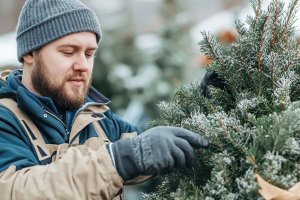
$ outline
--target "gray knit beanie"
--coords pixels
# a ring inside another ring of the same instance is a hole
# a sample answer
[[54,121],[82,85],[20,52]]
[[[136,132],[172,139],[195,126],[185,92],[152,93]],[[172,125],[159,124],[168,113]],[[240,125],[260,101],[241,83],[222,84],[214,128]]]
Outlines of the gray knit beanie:
[[99,42],[101,35],[100,26],[97,18],[94,12],[85,5],[79,0],[27,0],[21,11],[17,27],[17,35],[16,39],[17,43],[17,52],[18,60],[22,63],[22,56],[27,54],[42,47],[50,42],[72,33],[86,31],[95,33],[97,37],[97,42]]

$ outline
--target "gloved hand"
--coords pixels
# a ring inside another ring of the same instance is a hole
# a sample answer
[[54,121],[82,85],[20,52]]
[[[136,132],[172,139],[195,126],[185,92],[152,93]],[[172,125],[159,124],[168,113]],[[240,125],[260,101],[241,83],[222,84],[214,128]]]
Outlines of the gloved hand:
[[202,93],[205,97],[210,98],[211,98],[211,95],[209,93],[208,87],[211,86],[218,88],[227,92],[230,93],[229,88],[226,84],[224,80],[220,78],[216,71],[207,71],[201,82],[201,84],[200,86],[202,90]]
[[165,126],[160,126],[149,129],[136,137],[117,141],[110,146],[112,155],[115,162],[116,168],[120,176],[126,181],[130,180],[140,175],[153,175],[163,169],[169,168],[191,166],[195,159],[193,147],[202,147],[204,148],[208,146],[208,141],[201,136],[188,130],[181,128]]

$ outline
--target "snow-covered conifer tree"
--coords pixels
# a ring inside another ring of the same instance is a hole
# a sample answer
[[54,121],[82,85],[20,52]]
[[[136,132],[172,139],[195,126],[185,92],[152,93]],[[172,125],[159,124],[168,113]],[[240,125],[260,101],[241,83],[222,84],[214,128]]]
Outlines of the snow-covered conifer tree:
[[[172,173],[163,176],[163,181],[155,193],[146,197],[152,199],[203,199],[207,200],[218,199],[230,200],[263,199],[258,192],[258,186],[255,174],[258,174],[270,183],[279,187],[287,189],[300,181],[300,51],[295,36],[295,15],[299,4],[299,0],[293,0],[286,6],[283,1],[273,0],[266,10],[262,10],[262,0],[252,0],[251,4],[254,11],[254,16],[248,16],[245,22],[237,21],[236,26],[238,36],[236,41],[228,46],[221,45],[215,37],[208,33],[203,33],[204,38],[199,44],[201,50],[212,60],[207,69],[217,74],[218,79],[211,79],[207,76],[202,88],[200,82],[194,82],[183,86],[177,89],[172,101],[159,103],[162,118],[152,123],[156,124],[173,125],[189,129],[207,137],[210,142],[210,148],[197,150],[197,160],[195,166],[188,170],[179,169]],[[214,81],[221,83],[218,87],[214,87]],[[206,96],[202,95],[205,88],[207,89]]]

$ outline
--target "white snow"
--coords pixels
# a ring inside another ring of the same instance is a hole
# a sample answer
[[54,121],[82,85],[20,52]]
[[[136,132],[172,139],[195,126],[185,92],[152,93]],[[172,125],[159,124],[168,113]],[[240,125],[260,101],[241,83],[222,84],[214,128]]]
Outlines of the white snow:
[[0,67],[7,66],[11,66],[15,67],[20,65],[19,61],[17,59],[17,47],[15,37],[15,32],[9,32],[11,33],[7,33],[0,36]]

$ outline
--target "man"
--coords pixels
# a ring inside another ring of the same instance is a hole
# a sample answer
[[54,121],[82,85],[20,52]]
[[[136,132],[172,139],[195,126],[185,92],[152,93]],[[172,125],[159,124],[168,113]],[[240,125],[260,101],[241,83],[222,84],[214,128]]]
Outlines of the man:
[[[122,191],[123,184],[131,181],[141,175],[151,176],[163,169],[169,168],[190,166],[194,159],[194,152],[193,147],[208,147],[208,142],[199,135],[181,128],[160,126],[143,132],[119,118],[106,106],[110,101],[90,86],[94,61],[94,55],[101,37],[100,27],[94,12],[88,8],[78,0],[27,0],[21,12],[17,28],[17,42],[18,58],[23,64],[23,70],[13,71],[6,79],[0,90],[1,103],[0,112],[0,190],[1,200],[10,199],[105,199],[122,198],[118,196]],[[13,99],[18,105],[14,112],[5,105],[3,99]],[[19,109],[23,112],[24,120],[18,118]],[[127,135],[138,135],[132,139]]]

